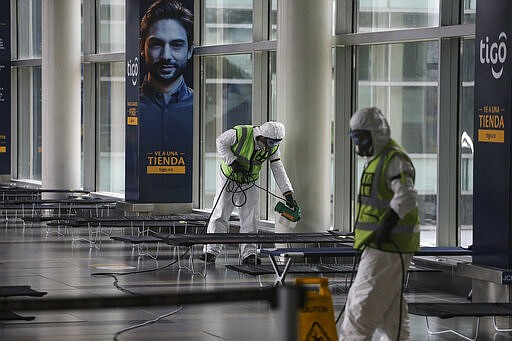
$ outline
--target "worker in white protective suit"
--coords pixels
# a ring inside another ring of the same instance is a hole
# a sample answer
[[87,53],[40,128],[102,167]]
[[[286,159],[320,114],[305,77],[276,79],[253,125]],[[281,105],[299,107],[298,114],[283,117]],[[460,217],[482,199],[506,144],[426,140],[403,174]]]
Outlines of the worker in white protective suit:
[[419,219],[417,205],[417,193],[414,188],[415,174],[414,166],[406,153],[390,136],[390,127],[385,117],[377,107],[360,109],[351,117],[349,134],[355,147],[355,152],[360,156],[367,157],[360,183],[355,227],[354,248],[363,250],[357,273],[348,295],[339,340],[358,341],[371,341],[376,330],[381,335],[380,340],[409,340],[410,336],[406,302],[403,297],[403,285],[405,276],[414,252],[419,249]]
[[[238,207],[240,222],[240,233],[257,233],[257,220],[259,216],[259,189],[253,184],[258,180],[262,164],[268,160],[277,185],[285,197],[288,206],[295,208],[297,204],[293,197],[293,189],[280,158],[279,144],[285,136],[285,130],[284,125],[278,122],[265,122],[261,126],[245,125],[240,125],[226,131],[219,136],[216,141],[217,150],[221,160],[221,164],[214,203],[214,208],[207,229],[207,233],[224,233],[228,232],[229,219],[235,207]],[[243,264],[261,264],[260,260],[256,254],[256,244],[241,244],[241,258]],[[205,246],[200,259],[204,260],[209,263],[214,263],[216,258],[223,249],[224,244],[210,244]]]

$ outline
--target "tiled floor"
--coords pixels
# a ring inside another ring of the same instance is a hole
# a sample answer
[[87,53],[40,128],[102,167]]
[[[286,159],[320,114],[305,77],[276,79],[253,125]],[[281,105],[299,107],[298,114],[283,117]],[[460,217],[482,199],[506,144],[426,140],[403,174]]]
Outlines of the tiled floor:
[[[173,250],[165,245],[162,249],[158,261],[145,257],[139,257],[129,245],[104,239],[100,251],[83,242],[71,243],[70,236],[46,235],[44,228],[37,227],[22,229],[20,225],[10,225],[0,228],[0,285],[29,285],[34,289],[48,292],[45,298],[61,297],[129,295],[114,287],[114,278],[109,276],[92,276],[93,273],[111,271],[119,266],[129,266],[136,270],[145,270],[164,266],[161,270],[118,277],[120,286],[135,294],[163,292],[178,292],[187,293],[196,289],[239,288],[243,287],[256,288],[260,285],[257,278],[236,273],[224,267],[225,257],[218,258],[217,264],[208,266],[206,279],[185,269],[179,270],[176,265],[165,267],[174,261]],[[276,312],[265,302],[226,303],[143,308],[20,312],[21,315],[35,316],[36,320],[29,322],[0,322],[0,341],[39,340],[43,341],[96,340],[115,340],[116,333],[124,329],[156,318],[167,313],[176,312],[156,323],[127,331],[117,336],[117,340],[231,340],[235,341],[276,340],[280,326]],[[440,292],[420,291],[413,287],[408,290],[407,297],[410,302],[445,301],[465,301],[465,297],[460,297]],[[411,316],[412,340],[461,340],[455,336],[428,336],[423,317]],[[340,311],[347,296],[342,288],[343,277],[329,277],[335,313]],[[468,319],[432,321],[433,328],[443,325],[459,328],[469,335],[472,331],[472,320]],[[493,333],[482,330],[479,340],[512,340],[508,333]],[[272,285],[273,276],[262,276],[263,285]],[[229,256],[226,260],[232,264],[237,262],[236,257]],[[204,265],[196,260],[196,270],[202,270]]]

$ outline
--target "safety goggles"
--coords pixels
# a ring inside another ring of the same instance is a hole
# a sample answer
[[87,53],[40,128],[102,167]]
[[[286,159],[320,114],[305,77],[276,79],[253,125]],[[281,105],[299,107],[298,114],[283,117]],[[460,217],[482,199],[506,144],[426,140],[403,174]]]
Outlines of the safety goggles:
[[372,143],[371,131],[362,129],[357,129],[355,130],[350,130],[348,134],[352,140],[355,145],[362,146],[366,146]]
[[272,148],[279,144],[282,141],[279,139],[273,139],[267,138],[264,140],[266,140],[265,142],[268,148]]

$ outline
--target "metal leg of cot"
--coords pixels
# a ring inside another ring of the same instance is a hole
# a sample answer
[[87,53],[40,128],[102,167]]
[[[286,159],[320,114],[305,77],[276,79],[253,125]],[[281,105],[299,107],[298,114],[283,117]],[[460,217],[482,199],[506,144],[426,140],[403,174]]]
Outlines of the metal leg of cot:
[[480,317],[476,317],[476,325],[474,334],[473,338],[462,334],[452,329],[448,329],[439,331],[434,331],[430,328],[428,320],[428,316],[425,316],[427,331],[430,335],[437,335],[441,334],[450,333],[454,334],[460,337],[470,341],[476,341],[478,337],[479,327],[480,321]]
[[277,261],[273,255],[269,255],[269,258],[274,271],[276,275],[275,281],[274,282],[274,286],[281,285],[281,286],[285,286],[285,279],[288,273],[288,271],[291,265],[292,258],[290,257],[286,257],[286,262],[282,271],[280,271],[277,265]]
[[497,323],[496,316],[493,316],[493,325],[494,329],[498,332],[512,332],[512,328],[499,328],[497,325]]

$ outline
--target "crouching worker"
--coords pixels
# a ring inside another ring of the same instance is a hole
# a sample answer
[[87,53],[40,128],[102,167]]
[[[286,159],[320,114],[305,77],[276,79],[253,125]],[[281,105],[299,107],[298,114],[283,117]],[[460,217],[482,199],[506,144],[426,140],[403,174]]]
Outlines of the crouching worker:
[[377,329],[381,336],[380,340],[409,340],[410,336],[407,306],[402,293],[405,276],[414,252],[419,249],[419,219],[417,207],[417,194],[414,188],[415,170],[411,161],[406,153],[390,136],[390,126],[379,108],[366,108],[355,112],[350,121],[350,135],[357,154],[367,158],[360,183],[355,228],[355,239],[354,248],[363,250],[357,273],[348,295],[339,340],[358,341],[371,341],[373,335]]
[[[218,177],[216,193],[214,200],[214,208],[207,229],[207,233],[226,233],[228,229],[229,219],[235,207],[238,207],[240,222],[240,233],[257,233],[257,221],[259,217],[259,190],[253,183],[258,180],[263,163],[268,160],[275,180],[279,188],[285,197],[288,205],[293,208],[298,205],[293,197],[293,189],[280,158],[279,144],[285,136],[285,130],[284,125],[278,122],[266,122],[260,126],[240,125],[226,131],[219,136],[216,140],[217,151],[222,161]],[[256,254],[256,244],[241,244],[241,258],[243,264],[261,264],[260,260]],[[200,259],[204,260],[209,263],[214,263],[216,258],[223,249],[224,244],[210,244],[205,246]]]

